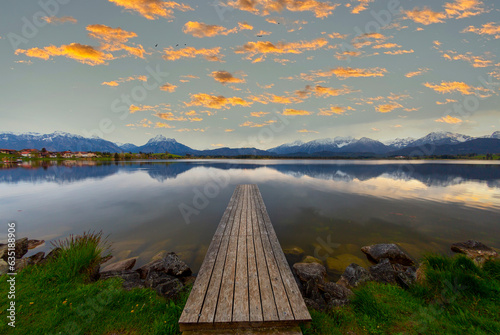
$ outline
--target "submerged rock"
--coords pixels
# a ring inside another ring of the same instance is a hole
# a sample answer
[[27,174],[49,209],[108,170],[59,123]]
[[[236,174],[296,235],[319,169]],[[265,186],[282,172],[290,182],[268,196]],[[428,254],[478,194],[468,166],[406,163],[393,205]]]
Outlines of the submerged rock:
[[361,248],[361,251],[366,254],[369,260],[375,263],[379,263],[383,259],[388,259],[390,262],[407,266],[411,266],[415,264],[411,257],[404,252],[400,247],[395,244],[374,244],[376,245],[365,246]]
[[305,252],[302,248],[298,247],[293,247],[291,248],[287,248],[283,250],[284,253],[286,257],[289,262],[294,263],[299,262],[303,257],[305,253]]
[[460,253],[464,254],[469,258],[476,262],[476,264],[481,265],[487,260],[500,258],[500,255],[493,249],[480,242],[472,240],[469,240],[465,242],[455,243],[451,245],[451,250],[456,253]]
[[342,254],[335,257],[328,257],[326,261],[328,270],[333,272],[342,273],[350,264],[354,263],[358,264],[362,266],[364,265],[368,265],[365,260],[361,259],[358,257],[354,255],[350,254]]
[[309,256],[307,256],[300,262],[303,263],[317,263],[322,265],[323,263],[322,261],[315,257],[311,256],[307,255]]
[[373,279],[371,275],[370,275],[369,271],[357,264],[353,263],[346,268],[344,272],[336,283],[350,289],[351,288],[357,287]]
[[100,271],[102,272],[117,271],[122,271],[131,270],[134,266],[138,258],[139,257],[133,257],[135,258],[131,258],[120,261],[109,265],[105,267]]
[[146,278],[149,272],[163,272],[170,275],[178,277],[190,276],[192,272],[188,265],[177,256],[174,252],[170,252],[165,255],[162,259],[153,261],[141,267],[137,271],[139,272],[142,279]]

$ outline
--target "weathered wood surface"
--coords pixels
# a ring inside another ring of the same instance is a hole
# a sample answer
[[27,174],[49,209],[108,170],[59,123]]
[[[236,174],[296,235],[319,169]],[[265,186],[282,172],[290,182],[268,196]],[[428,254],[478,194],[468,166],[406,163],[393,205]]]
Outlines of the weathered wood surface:
[[300,334],[300,329],[295,327],[302,322],[309,322],[311,318],[284,255],[269,217],[258,187],[254,185],[238,185],[224,213],[210,245],[179,322],[181,331],[191,334],[207,331],[211,332],[219,330],[229,332],[234,328],[245,332],[249,329],[265,331],[272,328],[287,334],[291,326],[294,334]]

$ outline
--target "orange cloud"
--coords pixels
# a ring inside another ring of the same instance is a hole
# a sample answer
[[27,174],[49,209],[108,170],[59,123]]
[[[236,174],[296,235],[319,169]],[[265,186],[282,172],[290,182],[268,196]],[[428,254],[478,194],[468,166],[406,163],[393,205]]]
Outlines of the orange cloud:
[[327,109],[321,109],[319,113],[316,115],[326,116],[330,116],[334,114],[338,115],[342,115],[343,114],[348,110],[355,110],[351,107],[347,107],[347,108],[339,106],[331,106]]
[[176,50],[172,47],[164,49],[165,55],[162,57],[166,60],[173,61],[183,58],[195,58],[199,56],[203,57],[209,61],[217,61],[222,62],[221,58],[224,56],[220,54],[220,47],[216,47],[209,49],[204,48],[198,49],[192,47],[188,47],[181,49]]
[[197,117],[190,117],[189,120],[191,122],[199,122],[203,120],[203,118]]
[[356,0],[360,3],[359,4],[352,8],[351,13],[356,14],[358,14],[368,8],[368,4],[374,1],[375,0]]
[[420,75],[430,70],[427,68],[421,68],[417,70],[419,71],[407,72],[409,73],[405,74],[405,77],[409,78]]
[[101,41],[100,50],[112,52],[124,50],[131,55],[136,56],[134,57],[144,58],[145,52],[141,44],[133,45],[133,46],[124,44],[131,38],[137,37],[137,33],[126,31],[120,28],[112,28],[108,26],[99,24],[94,24],[86,27],[87,31],[89,31],[89,36],[98,40]]
[[261,30],[254,35],[259,36],[264,36],[271,35],[272,33],[268,31]]
[[397,103],[387,103],[389,104],[384,104],[378,105],[375,107],[376,111],[382,113],[387,113],[392,111],[397,108],[401,108],[403,107],[401,104]]
[[153,123],[154,122],[147,120],[149,119],[144,119],[139,122],[140,123],[134,124],[128,124],[125,126],[130,127],[137,127],[150,128]]
[[186,121],[188,120],[184,117],[180,116],[176,116],[171,112],[158,112],[153,115],[164,120],[169,121]]
[[362,55],[362,52],[352,51],[343,51],[342,53],[338,53],[338,51],[334,56],[339,60],[345,60],[350,58],[351,57],[358,57]]
[[450,3],[446,3],[444,6],[447,16],[451,18],[455,18],[459,19],[478,15],[487,11],[482,7],[484,2],[477,0],[455,0],[455,2]]
[[238,125],[241,127],[249,127],[253,128],[258,127],[263,127],[271,124],[277,122],[276,120],[271,120],[261,123],[257,123],[249,121],[243,122],[245,123]]
[[43,18],[47,23],[56,25],[58,24],[62,24],[67,22],[75,24],[77,23],[77,20],[71,16],[57,17],[53,16],[51,17],[45,17]]
[[290,116],[299,115],[301,116],[306,115],[311,115],[312,113],[308,111],[304,110],[289,109],[285,109],[282,115]]
[[259,112],[251,112],[251,116],[254,117],[262,117],[268,114],[269,114],[269,112],[265,112],[261,111]]
[[199,132],[205,132],[205,129],[201,128],[197,128],[191,129],[187,128],[184,128],[175,130],[177,132],[188,132],[192,131]]
[[353,68],[347,68],[340,67],[331,70],[338,78],[343,79],[351,77],[383,77],[387,70],[384,68],[371,68],[367,69]]
[[438,105],[442,105],[454,102],[457,102],[457,100],[451,99],[446,99],[444,102],[436,101],[437,106]]
[[326,97],[343,95],[348,94],[354,92],[352,89],[344,85],[342,89],[336,89],[328,87],[324,87],[319,85],[313,86],[307,84],[304,90],[298,90],[294,93],[298,96],[303,99],[308,97],[312,94],[318,97]]
[[237,9],[250,12],[256,15],[266,16],[273,12],[280,12],[285,9],[294,12],[312,11],[317,18],[325,18],[332,14],[334,10],[340,4],[333,4],[328,1],[323,2],[315,0],[289,0],[269,1],[247,0],[232,0],[226,4]]
[[399,48],[402,46],[395,43],[385,43],[383,44],[375,45],[371,48],[375,49],[386,48],[386,49],[391,48]]
[[195,37],[201,38],[206,37],[211,37],[219,35],[228,35],[234,33],[236,33],[241,30],[253,30],[253,26],[245,22],[238,23],[238,27],[232,29],[228,29],[222,26],[214,25],[209,25],[202,22],[190,21],[184,25],[183,31],[185,34],[189,34]]
[[483,96],[478,92],[486,92],[490,90],[480,87],[476,87],[470,86],[463,82],[446,82],[444,81],[439,84],[432,84],[428,82],[423,85],[441,94],[457,92],[461,93],[463,95],[470,95],[474,94],[476,95]]
[[301,129],[296,131],[299,133],[319,133],[318,131],[303,129]]
[[177,87],[178,86],[168,83],[165,84],[160,87],[160,90],[165,91],[170,93],[175,92],[175,91]]
[[112,81],[108,82],[104,82],[100,84],[102,85],[115,87],[113,86],[119,86],[119,83],[116,81]]
[[464,54],[459,54],[453,51],[447,51],[447,53],[443,53],[442,55],[445,59],[450,60],[463,60],[469,62],[473,67],[478,68],[487,67],[495,65],[492,60],[486,58],[494,58],[490,52],[486,52],[484,56],[474,56],[471,52],[467,52]]
[[416,7],[412,10],[403,11],[406,16],[405,18],[412,20],[415,22],[427,25],[435,23],[443,23],[447,16],[445,13],[440,12],[436,12],[429,8],[425,6],[422,10],[421,10]]
[[448,115],[435,120],[437,122],[452,124],[455,124],[463,122],[461,119]]
[[342,34],[334,32],[335,33],[328,34],[328,38],[329,37],[333,39],[344,39],[349,36],[347,35],[349,34]]
[[291,96],[288,97],[284,96],[280,96],[272,94],[266,93],[268,94],[264,94],[256,96],[252,96],[248,97],[250,100],[264,104],[273,103],[286,104],[297,103],[302,102],[302,100],[298,98]]
[[493,23],[495,22],[490,22],[485,24],[484,24],[479,28],[477,28],[473,26],[469,26],[463,30],[462,29],[462,33],[469,32],[471,32],[480,35],[490,35],[495,36],[495,40],[500,38],[500,25]]
[[385,54],[394,55],[398,55],[405,54],[414,53],[414,50],[412,49],[410,50],[401,50],[387,51],[383,53]]
[[46,60],[56,56],[61,56],[76,60],[81,63],[93,66],[107,64],[107,61],[114,59],[114,56],[110,53],[108,53],[98,50],[91,46],[77,43],[71,43],[71,44],[58,47],[52,45],[44,48],[34,48],[26,50],[20,49],[15,51],[15,55],[24,54],[29,57],[40,58]]
[[232,132],[235,130],[233,129],[225,129],[225,132]]
[[358,49],[367,46],[381,43],[392,37],[388,37],[380,33],[374,33],[376,32],[372,33],[367,33],[359,35],[355,37],[351,40],[352,46]]
[[115,4],[124,8],[129,11],[134,11],[138,13],[144,17],[150,20],[154,20],[159,17],[170,18],[174,18],[173,14],[174,10],[178,10],[183,11],[193,10],[190,6],[172,1],[152,0],[107,0]]
[[[238,47],[235,51],[236,54],[248,54],[245,58],[254,62],[259,62],[264,60],[267,54],[301,54],[305,50],[316,50],[323,47],[328,43],[326,39],[322,38],[319,38],[311,41],[287,42],[279,42],[275,44],[268,41],[249,42],[242,46]],[[252,58],[260,54],[260,57],[253,59]]]
[[241,78],[234,77],[232,74],[226,71],[213,71],[210,76],[214,78],[217,81],[223,84],[230,83],[245,83],[245,79]]
[[208,108],[218,109],[225,108],[229,108],[229,105],[234,106],[240,106],[247,107],[253,104],[253,102],[247,101],[241,98],[237,97],[229,97],[227,98],[223,96],[217,96],[201,93],[197,94],[191,94],[191,101],[188,103],[184,102],[186,106],[202,106]]
[[155,123],[155,128],[175,128],[175,126],[170,125],[166,123],[158,122]]

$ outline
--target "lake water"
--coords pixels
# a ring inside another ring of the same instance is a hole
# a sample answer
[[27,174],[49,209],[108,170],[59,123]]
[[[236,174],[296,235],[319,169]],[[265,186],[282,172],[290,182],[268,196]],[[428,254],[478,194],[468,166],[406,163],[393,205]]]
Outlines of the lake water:
[[[60,165],[26,166],[0,169],[0,228],[0,239],[6,240],[7,222],[17,221],[18,236],[49,241],[91,230],[102,230],[112,243],[115,260],[139,256],[138,265],[148,262],[153,255],[162,250],[175,251],[197,272],[221,217],[237,184],[252,183],[258,185],[279,239],[283,248],[301,247],[309,255],[319,258],[330,265],[329,273],[334,279],[352,261],[368,266],[360,249],[364,245],[387,242],[397,242],[415,258],[426,252],[449,253],[450,243],[474,238],[493,247],[500,247],[500,164],[494,162],[446,161],[354,161],[316,160],[187,160],[122,163],[66,162]],[[29,253],[50,250],[49,243]]]

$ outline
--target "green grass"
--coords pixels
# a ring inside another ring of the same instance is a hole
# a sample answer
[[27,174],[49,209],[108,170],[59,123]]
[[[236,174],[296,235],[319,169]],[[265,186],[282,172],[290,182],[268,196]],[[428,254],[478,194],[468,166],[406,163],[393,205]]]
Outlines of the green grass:
[[[89,233],[79,237],[74,236],[56,244],[63,249],[60,256],[56,259],[43,265],[28,267],[16,275],[16,328],[11,328],[6,321],[6,310],[9,302],[5,293],[0,296],[0,316],[3,320],[0,324],[0,334],[179,334],[178,321],[189,292],[183,292],[177,301],[168,301],[160,297],[152,289],[135,289],[128,291],[122,289],[120,279],[93,282],[89,282],[89,271],[106,252],[107,246],[100,233]],[[8,292],[7,277],[2,275],[0,282],[0,292]]]
[[304,334],[345,334],[350,333],[358,334],[500,334],[500,261],[488,261],[481,270],[472,261],[461,255],[452,258],[435,255],[427,255],[423,261],[427,280],[423,283],[415,285],[407,291],[397,286],[380,284],[372,282],[355,290],[350,306],[334,308],[328,311],[311,311],[313,321],[310,327],[303,327]]

